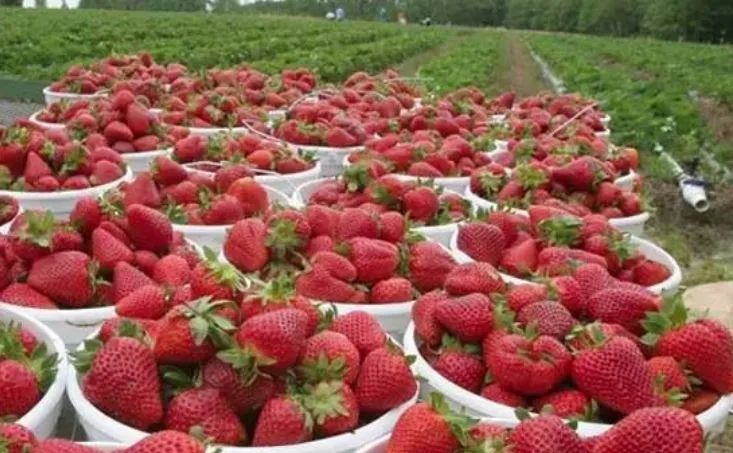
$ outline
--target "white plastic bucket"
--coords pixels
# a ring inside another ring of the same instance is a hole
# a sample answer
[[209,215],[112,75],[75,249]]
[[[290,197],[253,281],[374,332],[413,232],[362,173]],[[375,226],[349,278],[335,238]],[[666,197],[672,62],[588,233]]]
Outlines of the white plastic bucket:
[[128,166],[134,175],[136,175],[142,172],[148,171],[151,164],[157,157],[170,155],[172,152],[172,148],[167,148],[167,149],[120,154],[123,160]]
[[611,115],[610,115],[606,113],[600,119],[601,122],[605,125],[606,125],[610,124],[612,119]]
[[30,122],[47,130],[62,130],[66,129],[66,124],[62,123],[50,123],[41,121],[37,119],[41,112],[42,111],[37,111],[32,114],[29,118]]
[[630,170],[629,173],[614,180],[614,184],[620,188],[625,191],[633,191],[634,181],[635,176],[636,178],[636,173],[632,170]]
[[[320,162],[316,161],[314,167],[310,169],[301,172],[289,174],[255,174],[254,178],[256,182],[279,191],[290,196],[294,193],[299,186],[307,182],[320,179],[321,167]],[[210,178],[214,178],[214,173],[207,171],[197,169],[193,167],[196,163],[183,164],[188,172],[200,174]]]
[[[663,295],[672,295],[679,289],[682,279],[682,272],[680,267],[676,260],[663,249],[650,241],[632,235],[629,240],[638,250],[646,255],[648,259],[664,264],[671,272],[670,278],[658,284],[646,288],[653,293]],[[462,263],[475,261],[459,249],[457,244],[458,232],[457,230],[450,242],[451,253]],[[503,279],[509,283],[520,284],[532,283],[532,282],[508,275],[504,273],[500,273]]]
[[321,172],[321,176],[328,177],[340,175],[345,167],[345,163],[348,156],[352,153],[359,152],[364,150],[364,146],[358,146],[346,148],[337,148],[317,146],[309,146],[293,144],[288,142],[284,142],[292,151],[301,153],[313,152],[317,157],[322,166]]
[[[413,367],[413,371],[422,378],[421,394],[426,395],[433,391],[437,391],[445,395],[447,401],[453,408],[458,410],[465,409],[468,414],[477,417],[497,417],[510,420],[516,419],[515,408],[491,401],[458,386],[441,375],[430,366],[420,353],[417,346],[414,323],[410,323],[404,337],[404,345],[406,353],[416,357]],[[718,433],[724,430],[729,410],[733,405],[733,395],[727,395],[722,397],[713,407],[697,416],[698,420],[706,432]],[[609,430],[613,425],[579,421],[577,431],[581,436],[588,437],[599,435]]]
[[0,225],[0,235],[4,235],[9,233],[10,228],[12,224],[17,218],[20,215],[24,212],[24,209],[19,204],[18,211],[18,212],[14,218],[2,225]]
[[12,309],[47,326],[68,346],[76,346],[101,326],[104,321],[116,317],[115,306],[95,308],[73,309],[42,309],[17,306],[0,301],[0,310],[7,308]]
[[[217,250],[221,248],[225,240],[227,231],[233,225],[193,225],[177,224],[173,223],[173,229],[182,233],[188,240],[201,247],[208,247],[213,250]],[[271,203],[274,202],[279,202],[287,206],[290,206],[290,197],[278,190],[268,186],[263,186],[267,192]]]
[[64,100],[70,102],[81,100],[91,100],[108,97],[107,91],[93,94],[64,93],[51,91],[50,85],[42,89],[47,107],[54,103]]
[[80,198],[90,196],[96,198],[103,194],[106,191],[117,187],[123,182],[132,180],[133,174],[129,166],[122,177],[109,183],[98,186],[80,190],[68,190],[53,192],[28,192],[0,190],[0,195],[7,195],[16,198],[25,210],[50,210],[57,218],[68,218],[76,203]]
[[222,127],[203,128],[191,127],[186,127],[189,131],[191,136],[198,136],[207,137],[212,136],[223,133],[232,134],[246,134],[250,129],[246,127],[220,128]]
[[0,320],[4,322],[16,321],[35,335],[39,341],[46,344],[48,348],[48,352],[58,354],[58,371],[52,384],[40,401],[35,407],[15,422],[33,431],[36,436],[43,439],[47,438],[53,434],[61,412],[68,370],[68,360],[64,344],[57,334],[52,331],[46,326],[14,307],[9,307],[4,304],[0,304]]
[[[633,216],[609,219],[609,223],[613,226],[623,231],[636,236],[643,236],[645,225],[651,215],[647,212],[643,212]],[[464,195],[472,204],[476,208],[480,208],[490,210],[499,208],[498,204],[492,201],[487,200],[470,191],[470,186],[465,190]],[[528,211],[512,208],[511,212],[528,218]]]
[[[384,414],[376,420],[351,432],[328,438],[295,445],[276,447],[219,447],[222,453],[343,453],[350,452],[391,432],[399,417],[410,407],[414,405],[420,392],[418,382],[418,390],[411,400],[396,408]],[[149,433],[135,429],[116,420],[100,411],[84,397],[79,384],[79,376],[73,366],[69,366],[67,385],[68,396],[89,439],[96,442],[118,442],[129,445],[139,441],[149,435]],[[84,347],[80,345],[79,350]]]
[[603,139],[607,139],[610,138],[611,134],[611,130],[607,128],[606,129],[602,131],[596,132],[595,133],[596,136]]

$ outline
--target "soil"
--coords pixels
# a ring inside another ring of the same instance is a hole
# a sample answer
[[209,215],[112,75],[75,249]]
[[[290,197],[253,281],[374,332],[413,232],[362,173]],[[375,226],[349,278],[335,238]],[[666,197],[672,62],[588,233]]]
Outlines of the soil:
[[539,92],[551,89],[545,82],[542,76],[541,71],[533,59],[527,47],[521,39],[514,33],[507,33],[505,39],[505,46],[501,54],[501,58],[497,65],[495,84],[495,92],[515,91],[519,97],[524,97],[533,95]]

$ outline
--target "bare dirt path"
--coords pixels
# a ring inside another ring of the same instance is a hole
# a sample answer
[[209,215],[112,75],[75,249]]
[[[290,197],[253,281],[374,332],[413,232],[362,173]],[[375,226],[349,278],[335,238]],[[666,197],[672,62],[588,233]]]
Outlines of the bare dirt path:
[[495,89],[497,92],[514,91],[521,97],[530,96],[542,91],[550,89],[542,77],[540,69],[532,58],[528,48],[520,38],[515,33],[507,32],[504,47],[499,60],[496,72]]

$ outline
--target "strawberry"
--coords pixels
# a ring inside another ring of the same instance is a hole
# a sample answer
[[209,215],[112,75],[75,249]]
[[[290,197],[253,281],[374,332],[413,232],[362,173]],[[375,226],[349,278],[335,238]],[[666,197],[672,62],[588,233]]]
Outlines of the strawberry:
[[730,353],[733,342],[730,335],[721,323],[711,320],[693,321],[680,296],[665,301],[661,312],[648,314],[643,324],[648,333],[644,338],[644,343],[654,347],[655,355],[672,357],[679,362],[683,362],[689,370],[707,386],[721,394],[733,392],[733,358]]
[[113,302],[118,302],[138,288],[148,285],[153,285],[156,283],[146,275],[127,262],[121,261],[116,264],[113,270],[112,292]]
[[230,365],[215,357],[202,367],[201,376],[205,387],[217,389],[237,415],[245,415],[263,406],[265,402],[274,395],[276,383],[270,376],[262,375],[257,377],[249,383]]
[[92,173],[89,178],[89,183],[94,186],[106,184],[120,179],[124,173],[120,166],[107,160],[101,160],[94,163]]
[[244,322],[234,336],[237,346],[219,353],[218,357],[232,366],[249,379],[257,375],[261,372],[280,374],[285,372],[292,366],[296,364],[305,345],[308,325],[308,316],[302,311],[291,308],[287,308],[251,317]]
[[623,414],[628,414],[641,408],[659,405],[661,401],[656,397],[652,380],[643,355],[637,346],[629,339],[619,336],[607,337],[597,328],[594,334],[594,342],[589,348],[579,352],[572,365],[572,379],[578,388],[605,406]]
[[503,233],[499,227],[489,224],[481,222],[474,222],[459,226],[457,240],[457,245],[459,249],[477,261],[489,263],[494,266],[497,266],[507,245]]
[[205,453],[206,448],[200,441],[186,434],[175,431],[160,431],[149,436],[129,447],[125,449],[125,453],[162,453],[175,451],[177,453]]
[[333,252],[326,251],[324,252],[318,252],[311,258],[310,262],[311,266],[320,268],[326,270],[329,274],[338,279],[347,282],[351,282],[357,279],[357,270],[351,262],[345,257]]
[[296,398],[286,395],[281,395],[271,398],[263,407],[258,418],[253,438],[252,446],[256,447],[277,446],[297,444],[311,440],[313,435],[313,420],[310,414]]
[[345,335],[331,331],[323,331],[307,339],[300,358],[299,371],[308,382],[315,383],[330,380],[340,380],[349,385],[354,385],[359,372],[360,357],[357,349]]
[[[41,349],[30,358],[26,357],[23,346],[19,339],[14,337],[3,339],[7,344],[3,353],[5,357],[0,363],[0,417],[20,418],[27,414],[41,399],[43,394],[51,384],[56,374],[56,356],[46,355],[46,348]],[[4,336],[9,337],[10,333],[4,332]]]
[[[138,103],[132,103],[127,108],[125,115],[125,121],[130,130],[132,131],[133,135],[137,137],[146,135],[150,132],[151,122],[148,110],[142,105]],[[107,136],[106,132],[104,136]]]
[[11,453],[21,453],[29,451],[37,451],[38,447],[38,441],[33,432],[18,424],[0,423],[0,447],[2,447],[4,452]]
[[675,408],[643,408],[626,417],[614,426],[598,440],[593,450],[594,453],[641,453],[650,451],[661,452],[702,452],[704,448],[704,435],[702,427],[693,414],[684,410]]
[[633,279],[635,283],[644,286],[652,286],[663,282],[671,277],[671,271],[664,264],[646,259],[633,268]]
[[425,224],[430,224],[433,218],[437,215],[440,205],[438,194],[433,190],[428,187],[420,186],[406,192],[403,196],[402,200],[404,205],[404,212],[406,212],[407,218],[415,222]]
[[391,453],[452,453],[459,450],[461,446],[457,431],[471,423],[465,415],[454,413],[445,401],[443,396],[438,393],[432,393],[428,401],[420,402],[406,410],[394,427],[387,451]]
[[500,267],[512,275],[517,276],[526,276],[536,271],[538,267],[538,261],[539,257],[537,244],[535,240],[527,240],[517,245],[513,245],[505,250],[501,258]]
[[603,289],[608,288],[612,283],[613,279],[606,268],[597,264],[588,263],[581,265],[575,269],[573,276],[579,284],[582,298],[586,300],[585,304],[587,304],[587,300],[596,293]]
[[49,439],[39,442],[38,445],[33,449],[33,453],[99,453],[98,449],[82,445],[73,441],[61,439]]
[[361,209],[347,208],[342,211],[336,230],[338,238],[345,240],[357,237],[370,238],[377,238],[380,236],[379,231],[379,224],[376,218],[371,214]]
[[128,207],[127,211],[128,231],[130,238],[136,247],[158,253],[168,250],[172,241],[173,231],[171,223],[164,214],[149,207],[142,205],[136,204]]
[[435,290],[425,294],[418,298],[413,305],[411,312],[412,318],[415,324],[415,329],[417,334],[423,342],[431,346],[439,346],[445,331],[442,325],[437,319],[435,313],[438,305],[446,301],[450,301],[449,296],[443,291],[439,290]]
[[476,354],[477,348],[464,345],[460,342],[448,335],[444,335],[438,358],[432,363],[432,367],[443,376],[455,384],[474,393],[478,393],[485,379],[486,370],[480,356]]
[[27,154],[25,168],[23,173],[23,177],[26,183],[33,185],[37,183],[42,178],[46,176],[53,176],[53,171],[45,161],[37,154],[32,152]]
[[352,135],[340,127],[336,127],[329,130],[326,134],[324,138],[325,143],[328,147],[343,148],[352,147],[358,145],[358,140]]
[[195,427],[199,428],[205,436],[218,444],[238,446],[245,441],[247,434],[242,424],[218,390],[206,388],[194,388],[185,391],[173,397],[167,407],[164,423],[166,429],[182,432],[190,432]]
[[390,410],[408,401],[416,395],[417,385],[409,366],[409,360],[397,346],[389,343],[384,347],[373,350],[363,359],[360,372],[355,387],[355,392],[360,409],[367,413],[382,413]]
[[[310,270],[302,273],[297,277],[295,284],[297,293],[314,300],[345,303],[348,302],[358,303],[360,298],[360,293],[350,284],[336,278],[326,269],[322,267],[315,267]],[[367,300],[363,299],[362,303]]]
[[494,328],[493,312],[494,308],[490,299],[482,294],[475,293],[453,299],[442,300],[435,308],[435,318],[443,327],[464,342],[471,343],[479,342]]
[[664,356],[650,358],[647,364],[651,375],[655,385],[655,389],[658,395],[664,398],[668,406],[680,406],[690,391],[691,387],[683,367],[672,357]]
[[557,338],[559,340],[563,340],[568,333],[572,330],[576,322],[571,313],[560,303],[553,301],[543,301],[529,304],[523,307],[518,313],[517,319],[522,326],[527,326],[532,323],[536,324],[538,330],[541,335],[546,335]]
[[55,230],[51,239],[51,251],[54,253],[63,251],[80,250],[84,247],[84,239],[80,233],[70,227],[67,226],[58,228]]
[[70,215],[69,221],[76,226],[86,237],[97,228],[102,219],[102,214],[100,206],[96,198],[90,197],[83,197],[77,201]]
[[583,156],[564,166],[556,168],[552,171],[552,179],[566,187],[579,191],[590,191],[599,183],[610,179],[610,175],[601,162],[596,158],[589,156]]
[[556,452],[583,453],[582,442],[576,433],[561,418],[554,415],[543,414],[536,418],[526,419],[510,434],[509,443],[512,447],[512,453],[552,453]]
[[587,300],[587,314],[592,319],[608,323],[618,324],[635,334],[642,334],[642,322],[648,312],[658,312],[660,308],[659,297],[641,287],[629,288],[617,286],[604,289],[597,292]]
[[130,248],[107,231],[101,228],[97,228],[92,234],[92,256],[99,264],[102,269],[112,270],[118,262],[124,262],[133,263],[135,258],[134,254]]
[[562,304],[575,318],[579,318],[583,316],[585,312],[585,308],[586,300],[583,298],[581,286],[575,278],[570,276],[559,276],[551,279],[549,283],[549,291],[551,298],[556,300]]
[[270,203],[269,197],[268,193],[263,186],[259,184],[252,178],[248,177],[238,179],[231,183],[226,192],[229,195],[235,198],[241,205],[244,217],[248,217],[264,213],[267,209]]
[[90,305],[94,294],[94,286],[95,272],[90,259],[86,254],[76,251],[66,251],[49,255],[34,262],[29,272],[27,281],[30,286],[61,305],[74,308],[80,308]]
[[366,357],[368,353],[385,345],[386,340],[386,336],[377,319],[371,314],[361,311],[354,311],[338,317],[332,323],[330,329],[347,337],[352,344],[356,347],[359,352],[360,357]]
[[399,256],[398,248],[393,244],[382,240],[357,237],[347,241],[344,247],[345,254],[353,264],[357,271],[357,281],[361,283],[375,283],[389,278],[395,274],[399,263]]
[[123,203],[126,208],[128,208],[135,204],[139,204],[156,209],[160,208],[162,204],[161,196],[151,174],[146,171],[137,175],[135,179],[124,187],[124,194]]
[[461,264],[457,266],[447,275],[444,285],[445,290],[452,296],[462,296],[474,293],[480,293],[488,296],[494,293],[504,293],[506,290],[506,286],[498,272],[491,264],[482,262]]
[[226,301],[211,302],[209,298],[201,298],[175,307],[161,319],[153,348],[157,363],[183,365],[204,362],[214,357],[218,348],[228,347],[231,342],[228,333],[236,329],[231,319],[225,317],[225,312],[230,302]]
[[43,294],[37,291],[29,285],[24,283],[12,283],[3,290],[0,294],[0,300],[11,305],[33,308],[46,309],[57,309],[59,308],[53,301]]
[[188,284],[191,279],[191,270],[186,260],[180,256],[174,255],[169,255],[162,258],[155,263],[152,270],[152,278],[158,283],[162,285],[181,286]]
[[357,427],[359,420],[359,406],[352,389],[342,381],[334,380],[320,382],[314,385],[305,386],[306,395],[303,401],[303,405],[312,414],[314,425],[314,433],[320,437],[332,436],[352,431]]
[[563,389],[535,399],[532,403],[536,412],[544,412],[550,409],[554,415],[564,418],[580,418],[584,420],[591,421],[594,414],[594,404],[585,393],[575,389]]
[[[250,178],[254,175],[251,168],[243,164],[235,164],[223,167],[216,171],[214,178],[215,187],[220,192],[227,192],[234,182],[240,179],[246,178]],[[235,195],[234,193],[230,193],[231,195]]]
[[412,282],[416,289],[424,293],[443,286],[448,274],[455,268],[457,264],[453,256],[437,243],[430,241],[422,241],[409,247],[409,260],[408,267]]
[[185,181],[188,177],[188,173],[182,165],[168,157],[157,157],[153,162],[151,166],[150,174],[153,180],[156,183],[162,186],[171,186]]
[[430,164],[426,162],[413,162],[409,167],[407,171],[408,175],[421,177],[426,178],[437,178],[445,176],[439,170]]
[[512,407],[518,408],[523,407],[528,407],[527,399],[523,396],[505,389],[496,383],[491,383],[483,388],[480,393],[483,398]]
[[134,134],[130,128],[125,124],[119,121],[113,121],[106,125],[104,129],[103,134],[109,143],[122,142],[131,142],[134,138]]
[[94,406],[121,422],[139,429],[145,430],[163,420],[163,407],[160,394],[160,384],[156,362],[151,349],[136,338],[114,337],[104,344],[97,340],[90,340],[85,343],[84,350],[77,352],[74,356],[74,365],[83,377],[81,384],[84,395]]
[[234,196],[226,195],[216,195],[213,199],[207,199],[201,206],[202,212],[201,217],[204,224],[209,225],[229,225],[233,224],[244,217],[244,212],[239,202]]
[[505,389],[523,395],[539,395],[546,394],[567,378],[570,372],[572,357],[562,344],[553,337],[545,336],[536,336],[530,329],[527,333],[529,337],[516,334],[506,335],[496,340],[492,350],[484,354],[487,361],[487,366],[496,382]]
[[375,304],[394,303],[408,302],[414,300],[416,292],[409,280],[399,277],[395,277],[380,281],[373,286],[370,293],[370,302]]
[[224,247],[224,253],[228,261],[241,270],[245,272],[253,272],[261,269],[266,265],[270,258],[270,253],[265,244],[267,237],[267,232],[264,223],[258,219],[245,219],[238,222],[228,231]]
[[692,392],[684,401],[681,406],[682,409],[697,415],[708,410],[709,409],[718,402],[721,396],[716,392],[705,389],[699,389]]
[[119,300],[115,305],[115,311],[119,316],[155,320],[162,318],[168,311],[170,307],[169,301],[169,297],[161,287],[157,285],[147,285],[138,288],[131,293]]

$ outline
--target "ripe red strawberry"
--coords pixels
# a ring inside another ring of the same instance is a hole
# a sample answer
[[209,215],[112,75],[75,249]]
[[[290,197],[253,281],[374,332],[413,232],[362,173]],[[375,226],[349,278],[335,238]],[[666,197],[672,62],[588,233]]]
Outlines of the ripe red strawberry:
[[440,202],[437,193],[428,187],[420,186],[406,192],[403,196],[402,200],[404,205],[404,209],[408,219],[423,224],[429,225],[438,212],[440,207]]
[[137,334],[144,335],[153,340],[157,334],[158,326],[157,321],[117,317],[108,320],[103,323],[100,329],[99,335],[99,339],[104,343],[108,342],[111,338],[125,336],[129,336],[133,334]]
[[152,272],[152,278],[158,283],[162,285],[170,285],[175,287],[185,285],[189,283],[191,279],[191,270],[186,260],[180,256],[174,255],[169,255],[162,258],[155,263]]
[[457,298],[442,301],[435,307],[435,317],[442,326],[463,342],[470,343],[480,342],[494,327],[493,311],[494,307],[490,299],[483,294],[475,293]]
[[552,171],[552,179],[566,187],[580,191],[590,191],[600,182],[610,179],[610,176],[601,162],[596,158],[589,156],[583,156],[564,166],[556,168]]
[[110,270],[114,268],[117,263],[122,261],[130,263],[134,263],[135,255],[129,247],[107,231],[101,228],[97,228],[92,234],[92,256],[99,264],[101,268]]
[[357,427],[359,420],[359,406],[352,389],[342,381],[334,380],[332,381],[324,381],[306,387],[306,396],[303,401],[303,405],[311,414],[313,418],[315,435],[322,437],[332,436],[352,431]]
[[206,387],[217,389],[235,412],[241,416],[248,414],[262,407],[266,401],[272,397],[275,391],[276,383],[271,377],[263,375],[256,377],[253,382],[248,382],[230,365],[215,357],[202,367],[202,380]]
[[115,304],[115,311],[119,316],[135,318],[156,320],[161,318],[167,313],[170,308],[170,298],[163,289],[163,288],[157,285],[147,285],[138,288],[131,293],[124,297]]
[[549,283],[549,288],[550,296],[562,304],[575,318],[579,318],[583,316],[585,312],[585,308],[586,300],[583,298],[581,286],[575,278],[570,276],[559,276],[551,279]]
[[182,165],[168,157],[158,157],[153,162],[151,166],[150,175],[154,181],[162,186],[170,186],[175,185],[188,179],[188,173]]
[[132,446],[125,449],[125,453],[162,453],[166,452],[187,453],[205,453],[206,448],[200,441],[186,434],[175,431],[160,431],[145,438]]
[[366,413],[382,413],[392,409],[410,400],[417,391],[417,384],[409,366],[408,359],[398,347],[392,344],[388,344],[384,347],[372,351],[362,360],[361,371],[356,382],[355,393],[361,410]]
[[464,426],[470,423],[465,416],[456,414],[451,410],[441,394],[431,393],[429,401],[420,402],[408,409],[398,420],[394,427],[387,451],[391,453],[451,453],[459,450],[461,445],[454,429],[460,426],[457,421],[462,420]]
[[355,146],[359,143],[357,139],[352,135],[343,129],[339,127],[334,127],[327,132],[324,138],[325,144],[330,147],[343,148]]
[[233,196],[225,194],[214,196],[214,198],[201,205],[201,218],[204,224],[209,225],[231,225],[244,217],[244,213],[238,200]]
[[174,307],[159,322],[159,327],[153,347],[153,351],[157,362],[163,364],[183,365],[200,363],[212,359],[216,354],[218,348],[228,347],[230,343],[229,333],[235,329],[231,319],[227,318],[227,306],[232,303],[225,301],[210,302],[209,298],[199,299]]
[[409,280],[399,277],[395,277],[380,281],[373,286],[370,293],[370,302],[378,304],[389,303],[397,303],[406,302],[414,300],[416,296],[416,292]]
[[296,364],[305,345],[309,318],[303,311],[292,308],[287,308],[251,317],[244,322],[234,336],[237,346],[224,352],[219,353],[218,357],[228,363],[238,370],[245,376],[255,376],[260,372],[282,374],[289,368]]
[[[216,171],[214,178],[215,187],[221,193],[227,192],[234,182],[240,179],[246,178],[250,178],[255,175],[249,166],[242,164],[231,165],[225,166]],[[235,195],[232,192],[231,195]]]
[[655,355],[672,357],[679,362],[683,362],[689,370],[707,386],[721,394],[733,392],[733,357],[730,353],[733,342],[726,329],[718,322],[711,320],[692,321],[680,297],[666,301],[661,313],[649,313],[643,324],[649,334],[643,338],[646,344],[654,346]]
[[649,371],[655,384],[655,389],[658,395],[664,398],[668,406],[680,406],[687,395],[692,390],[684,369],[673,357],[663,356],[651,358],[648,362]]
[[399,255],[398,248],[393,244],[381,240],[358,237],[348,240],[345,249],[345,254],[353,264],[357,271],[357,281],[366,284],[378,282],[389,278],[395,274],[399,263]]
[[317,301],[365,303],[366,299],[364,293],[359,292],[350,284],[336,278],[326,269],[322,267],[315,267],[310,270],[303,273],[298,276],[295,283],[297,293]]
[[368,238],[377,238],[380,236],[379,231],[379,223],[376,217],[362,209],[350,208],[345,208],[341,214],[337,228],[337,237],[343,240],[359,237]]
[[633,268],[633,279],[635,283],[644,286],[652,286],[665,281],[671,276],[671,271],[664,264],[646,259]]
[[597,292],[587,301],[587,315],[592,319],[608,323],[619,324],[637,335],[642,333],[642,322],[646,316],[647,312],[656,312],[660,310],[659,297],[641,287],[631,288],[617,286],[604,289]]
[[128,208],[135,204],[139,204],[156,209],[160,208],[162,204],[161,196],[151,174],[146,171],[137,175],[135,179],[124,187],[124,194],[123,203],[126,208]]
[[33,453],[99,453],[99,450],[95,448],[82,445],[73,441],[61,439],[47,439],[39,442],[37,446],[33,449]]
[[333,331],[324,331],[307,339],[300,358],[299,371],[307,381],[314,383],[327,380],[341,380],[349,385],[353,385],[357,378],[360,363],[359,352],[346,336]]
[[532,403],[536,412],[544,412],[550,407],[553,415],[563,418],[571,418],[573,417],[589,421],[591,421],[595,411],[592,402],[585,393],[575,389],[563,389],[535,399]]
[[251,177],[244,177],[236,180],[230,184],[226,191],[227,194],[235,198],[241,205],[244,217],[249,217],[255,215],[264,213],[267,209],[270,203],[269,197],[268,193],[263,186],[259,184]]
[[540,395],[548,393],[566,379],[570,372],[572,357],[563,344],[551,337],[547,336],[528,337],[520,335],[513,334],[503,336],[498,339],[489,353],[484,355],[487,362],[487,366],[495,381],[505,389],[523,395]]
[[443,173],[439,170],[430,164],[426,162],[413,162],[409,167],[407,171],[408,175],[421,177],[426,178],[435,178],[444,177]]
[[475,260],[492,264],[494,266],[498,266],[507,245],[503,233],[499,227],[489,224],[481,222],[474,222],[459,226],[457,241],[458,248]]
[[244,219],[238,222],[228,231],[226,240],[224,244],[224,253],[228,261],[241,270],[245,272],[254,272],[263,268],[268,262],[271,254],[266,246],[267,233],[265,225],[260,219],[252,219]]
[[481,396],[491,401],[517,408],[522,407],[527,407],[527,400],[522,396],[513,392],[506,390],[496,383],[492,383],[483,388],[483,389],[480,393]]
[[436,317],[435,313],[437,306],[444,301],[449,301],[449,296],[443,291],[439,290],[435,290],[425,294],[418,298],[413,305],[411,312],[411,316],[415,325],[415,329],[417,334],[423,342],[432,347],[438,346],[442,340],[443,335],[445,331],[443,327]]
[[385,345],[386,336],[377,319],[371,314],[361,311],[354,311],[338,317],[332,323],[330,329],[347,337],[352,344],[357,348],[361,357],[366,357],[368,353]]
[[109,143],[122,142],[131,142],[134,138],[134,134],[130,128],[125,124],[119,121],[111,121],[104,129],[103,134],[106,139]]
[[310,414],[296,398],[286,395],[280,395],[274,397],[267,402],[261,410],[254,433],[252,446],[258,447],[292,445],[310,441],[313,436],[313,420]]
[[37,451],[38,440],[36,438],[33,432],[18,424],[0,423],[0,447],[3,447],[7,453],[21,453],[29,451]]
[[581,293],[581,297],[586,300],[586,306],[589,298],[599,291],[609,287],[613,281],[613,279],[606,268],[597,264],[587,263],[578,267],[573,274],[573,276],[580,286]]
[[452,296],[461,296],[473,293],[480,293],[488,296],[494,293],[505,293],[506,286],[498,272],[491,264],[482,262],[475,262],[458,265],[450,272],[446,278],[444,286],[445,290]]
[[453,256],[437,243],[430,241],[422,241],[409,247],[409,270],[412,282],[416,289],[424,293],[438,288],[442,288],[449,273],[456,267],[457,263]]
[[58,307],[51,299],[37,291],[29,285],[24,283],[12,283],[3,290],[0,294],[0,300],[9,304],[24,307],[44,309],[58,309]]
[[661,453],[684,452],[702,452],[704,448],[704,435],[702,427],[693,414],[684,410],[675,408],[643,408],[624,418],[600,438],[593,450],[594,453],[641,453],[652,451]]
[[34,185],[42,178],[46,176],[53,176],[53,171],[45,161],[36,153],[31,152],[27,154],[25,167],[23,177],[28,184]]
[[157,366],[150,348],[137,339],[125,337],[113,337],[105,345],[96,340],[86,341],[84,350],[77,353],[75,357],[75,365],[80,374],[84,376],[82,380],[82,389],[86,398],[99,409],[123,423],[145,430],[162,421],[163,412]]
[[89,181],[91,185],[96,186],[106,184],[120,179],[124,173],[120,166],[107,160],[101,160],[94,163],[92,173],[89,177]]
[[662,402],[654,393],[654,386],[644,356],[634,342],[621,336],[613,336],[607,339],[604,334],[597,330],[595,334],[594,343],[589,348],[579,352],[572,364],[572,380],[578,388],[603,405],[623,414],[628,414],[642,408],[656,406]]
[[512,311],[516,313],[520,312],[525,306],[538,302],[544,301],[548,299],[548,291],[547,286],[535,284],[524,284],[520,285],[512,285],[507,291],[505,297],[506,297],[507,307]]
[[79,308],[87,306],[92,302],[94,291],[94,281],[95,277],[89,256],[77,251],[66,251],[53,254],[34,262],[28,275],[28,284],[57,303],[68,307]]
[[137,289],[143,286],[156,284],[153,280],[127,262],[118,262],[113,271],[112,292],[113,302],[117,302]]
[[438,357],[432,364],[432,367],[443,376],[455,384],[474,393],[478,393],[484,381],[486,373],[486,369],[481,359],[480,355],[477,355],[478,349],[463,345],[461,342],[445,334]]
[[512,453],[537,453],[570,452],[584,453],[583,444],[577,433],[564,422],[560,417],[545,414],[531,419],[525,419],[510,435],[509,442],[512,446]]
[[681,408],[696,415],[700,414],[709,409],[718,402],[721,396],[716,392],[702,388],[694,391],[686,398],[681,406]]
[[247,433],[236,415],[218,390],[207,388],[194,388],[185,391],[172,398],[167,407],[164,423],[166,429],[182,432],[190,432],[193,427],[200,428],[205,436],[218,444],[240,446],[246,439]]
[[142,105],[138,103],[132,103],[127,108],[125,115],[125,121],[129,128],[135,136],[144,136],[150,132],[151,122],[148,110]]
[[171,223],[164,214],[149,207],[137,204],[127,207],[128,233],[130,238],[137,247],[146,250],[158,253],[166,251],[170,246],[172,241],[173,231]]
[[538,250],[536,241],[532,240],[527,240],[517,245],[513,245],[505,250],[501,259],[500,267],[512,275],[522,277],[530,274],[534,272],[538,269]]
[[90,197],[83,197],[77,201],[70,215],[70,222],[77,226],[82,233],[87,237],[99,225],[102,219],[102,213],[97,199]]
[[315,253],[310,261],[311,266],[321,268],[325,270],[334,277],[345,282],[353,282],[357,277],[357,271],[353,264],[345,257],[336,253],[328,251]]
[[573,317],[571,313],[564,306],[558,302],[552,301],[541,301],[524,306],[518,313],[517,319],[522,326],[526,327],[530,324],[535,324],[540,334],[550,336],[562,341],[565,337],[573,328],[577,321]]
[[4,351],[5,359],[0,361],[0,417],[17,419],[23,417],[40,401],[43,394],[48,388],[55,377],[56,371],[56,356],[50,356],[34,358],[32,362],[25,356],[23,346],[18,338],[8,339],[12,350]]

